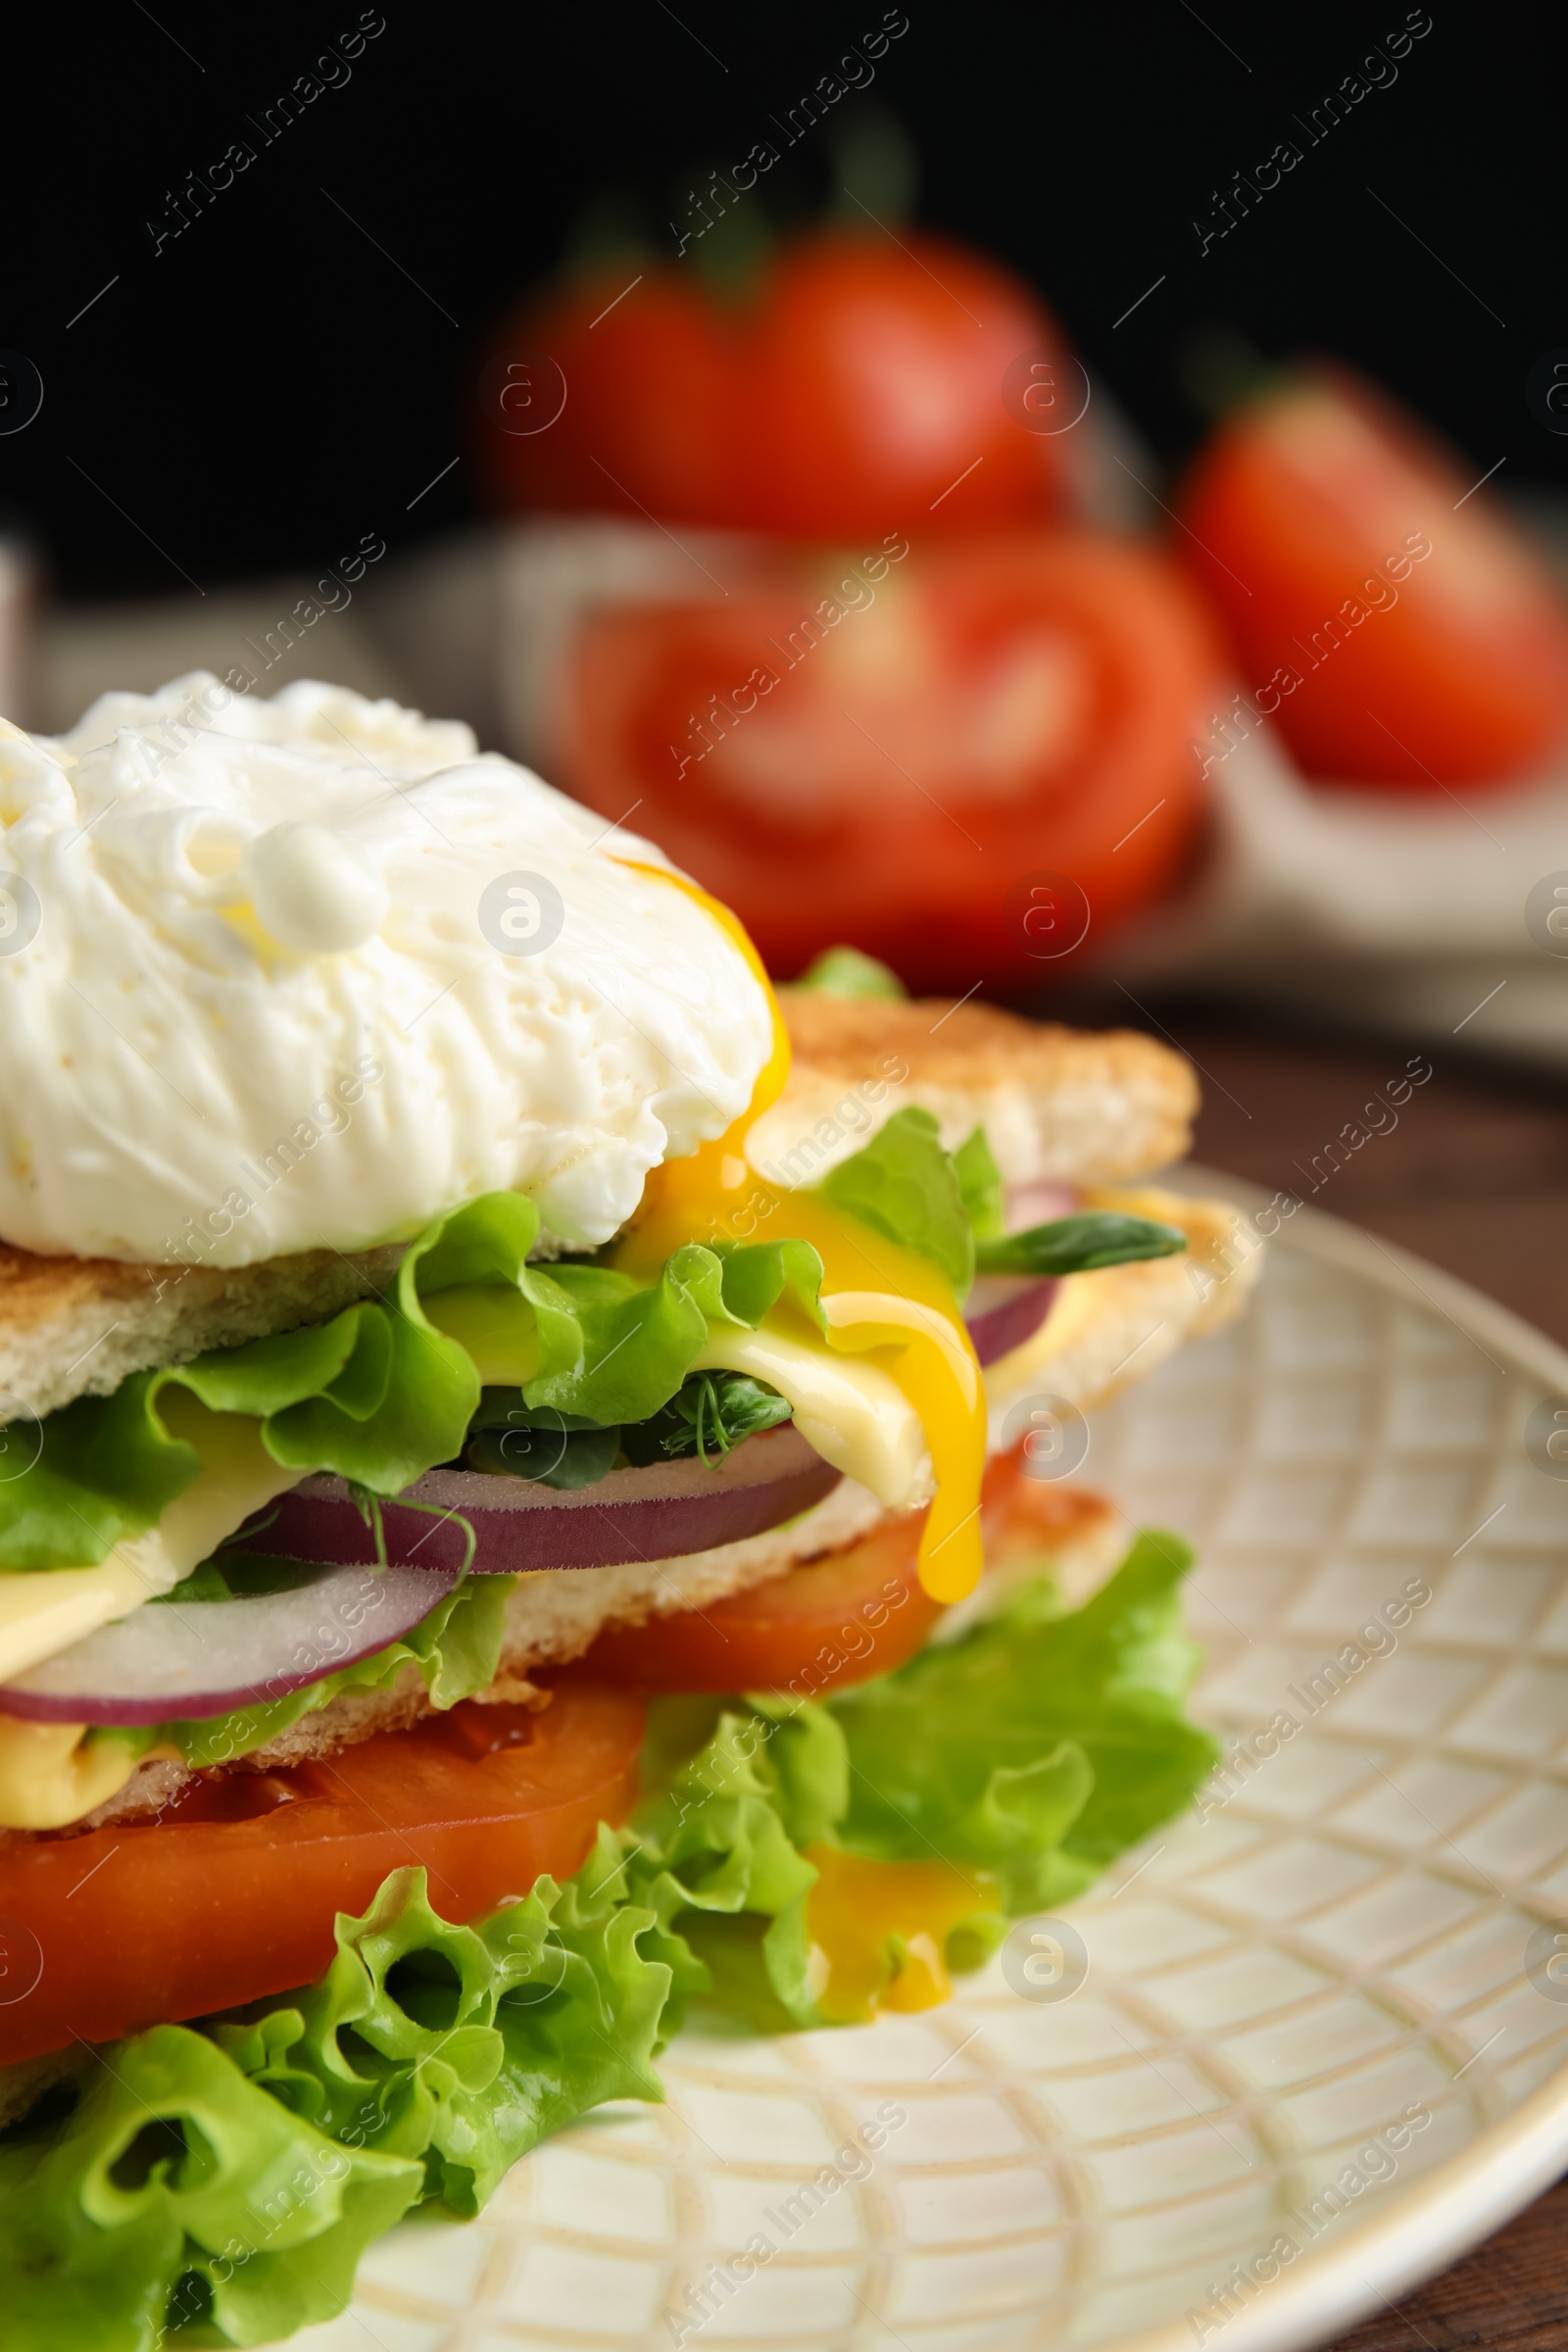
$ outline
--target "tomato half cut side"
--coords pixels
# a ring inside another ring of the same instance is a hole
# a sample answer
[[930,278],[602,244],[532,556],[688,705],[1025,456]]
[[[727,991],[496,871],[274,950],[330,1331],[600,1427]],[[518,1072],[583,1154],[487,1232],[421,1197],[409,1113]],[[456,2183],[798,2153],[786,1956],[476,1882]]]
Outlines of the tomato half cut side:
[[[825,947],[846,940],[885,959],[913,989],[1038,984],[1062,972],[1061,955],[1103,937],[1177,880],[1198,839],[1206,796],[1189,746],[1215,698],[1222,661],[1215,628],[1188,580],[1159,553],[1090,533],[977,536],[919,551],[895,532],[858,562],[799,564],[733,580],[730,603],[605,605],[590,613],[573,643],[564,690],[560,759],[568,789],[608,817],[640,801],[650,834],[741,916],[773,972],[791,976]],[[1054,875],[1069,881],[1092,925],[1047,951],[1027,926],[1032,885]]]
[[545,1710],[466,1703],[413,1728],[270,1774],[235,1772],[200,1783],[158,1822],[125,1823],[80,1836],[19,1840],[0,1849],[0,1913],[12,1949],[42,1963],[31,1990],[0,2007],[0,2066],[71,2044],[106,2041],[162,2022],[178,2022],[291,1990],[318,1979],[333,1955],[336,1913],[364,1913],[392,1870],[422,1864],[437,1912],[463,1923],[528,1889],[543,1872],[564,1880],[585,1859],[601,1820],[621,1821],[635,1800],[644,1710],[634,1695],[582,1683],[559,1690]]

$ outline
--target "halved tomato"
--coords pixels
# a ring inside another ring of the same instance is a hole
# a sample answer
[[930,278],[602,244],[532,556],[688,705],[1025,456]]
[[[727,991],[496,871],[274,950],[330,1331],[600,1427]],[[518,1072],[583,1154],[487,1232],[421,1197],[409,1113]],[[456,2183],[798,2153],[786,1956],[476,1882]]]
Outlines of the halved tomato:
[[433,1906],[452,1921],[467,1921],[529,1889],[543,1872],[564,1879],[584,1860],[601,1820],[620,1821],[635,1799],[644,1709],[634,1696],[582,1684],[560,1690],[545,1710],[468,1703],[403,1732],[268,1775],[237,1772],[200,1782],[157,1822],[123,1824],[80,1836],[18,1840],[0,1849],[0,1919],[19,1976],[38,1970],[30,1990],[0,2007],[0,2066],[80,2041],[102,2042],[162,2022],[178,2022],[311,1984],[332,1959],[335,1913],[365,1911],[387,1875],[404,1864],[424,1865]]
[[[742,918],[772,971],[790,976],[827,946],[847,940],[886,960],[911,988],[1040,985],[1087,936],[1088,949],[1171,885],[1195,840],[1207,797],[1189,749],[1222,674],[1217,634],[1190,583],[1160,553],[1096,533],[988,535],[919,550],[896,531],[856,561],[781,564],[727,578],[728,603],[605,605],[584,619],[564,678],[560,761],[567,788],[609,818],[636,805],[647,832]],[[1069,928],[1055,899],[1077,908]]]

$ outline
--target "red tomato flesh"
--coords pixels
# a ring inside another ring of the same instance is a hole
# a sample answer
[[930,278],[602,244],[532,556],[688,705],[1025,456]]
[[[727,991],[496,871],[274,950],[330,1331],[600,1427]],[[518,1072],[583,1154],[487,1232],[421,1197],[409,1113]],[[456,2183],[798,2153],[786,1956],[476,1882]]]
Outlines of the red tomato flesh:
[[42,1971],[28,1994],[0,2007],[0,2066],[82,2040],[99,2043],[162,2022],[177,2022],[294,1989],[318,1979],[333,1956],[335,1914],[365,1912],[386,1876],[405,1864],[426,1867],[432,1905],[449,1920],[466,1922],[529,1889],[543,1872],[564,1880],[585,1859],[600,1821],[621,1821],[635,1800],[644,1710],[631,1694],[581,1684],[561,1690],[545,1711],[474,1703],[323,1758],[266,1775],[237,1771],[200,1783],[157,1823],[128,1823],[74,1838],[40,1838],[0,1847],[0,1914],[14,1954],[42,1953]]
[[1341,370],[1317,370],[1244,408],[1217,429],[1182,492],[1183,553],[1226,615],[1243,664],[1243,679],[1308,774],[1430,795],[1448,785],[1504,783],[1546,758],[1568,727],[1568,615],[1540,557],[1488,492],[1389,400]]
[[598,1636],[579,1667],[589,1678],[648,1691],[729,1692],[804,1685],[808,1696],[828,1685],[852,1684],[888,1671],[920,1647],[943,1609],[919,1589],[915,1557],[924,1512],[886,1522],[862,1542],[698,1610],[657,1617],[640,1627],[616,1627]]
[[1093,1491],[1038,1478],[1026,1470],[1022,1444],[1008,1453],[993,1455],[987,1467],[982,1494],[987,1564],[1005,1565],[1038,1556],[1049,1565],[1049,1554],[1107,1516],[1111,1507]]
[[732,580],[729,604],[605,607],[588,618],[575,645],[564,718],[564,779],[579,798],[612,818],[638,802],[648,833],[740,915],[772,969],[786,976],[840,940],[883,957],[914,988],[1039,984],[1063,967],[1060,956],[1040,955],[1027,885],[1044,873],[1066,877],[1088,905],[1091,948],[1174,880],[1195,839],[1206,796],[1189,746],[1215,695],[1221,657],[1209,620],[1179,571],[1153,551],[1091,533],[1014,534],[910,553],[896,533],[873,561]]
[[[553,361],[565,379],[565,403],[556,420],[538,433],[507,431],[481,400],[475,454],[494,503],[505,509],[542,507],[564,512],[600,511],[676,515],[693,522],[715,524],[725,520],[732,410],[725,393],[734,362],[734,333],[689,273],[670,269],[647,270],[629,294],[624,290],[636,268],[615,265],[527,307],[502,335],[494,348]],[[537,369],[536,397],[550,397],[559,379]]]
[[[570,1674],[652,1692],[724,1692],[778,1689],[812,1697],[889,1672],[919,1649],[944,1612],[919,1587],[915,1562],[924,1512],[887,1520],[856,1544],[698,1611],[680,1612],[602,1633]],[[992,1456],[983,1481],[982,1507],[987,1558],[1002,1562],[1049,1552],[1104,1511],[1100,1498],[1080,1489],[1030,1479],[1017,1453]]]
[[1065,423],[1076,408],[1076,374],[1062,331],[1025,285],[1003,268],[948,240],[910,231],[903,240],[840,230],[811,235],[784,247],[771,272],[744,352],[730,520],[757,528],[820,539],[917,527],[922,535],[1041,518],[1065,503],[1069,436],[1033,431],[1004,391],[1009,367],[1031,353],[1041,355]]

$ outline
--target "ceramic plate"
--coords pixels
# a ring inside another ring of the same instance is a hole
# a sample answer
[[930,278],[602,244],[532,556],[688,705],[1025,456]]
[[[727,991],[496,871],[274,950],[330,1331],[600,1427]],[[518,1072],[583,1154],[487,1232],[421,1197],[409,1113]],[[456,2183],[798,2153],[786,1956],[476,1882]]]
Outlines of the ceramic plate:
[[[1284,1228],[1248,1319],[1189,1350],[1097,1420],[1082,1479],[1112,1495],[1131,1521],[1182,1530],[1200,1546],[1189,1619],[1208,1657],[1195,1704],[1233,1753],[1201,1807],[1123,1860],[1064,1923],[1023,1923],[1003,1958],[937,2012],[777,2040],[688,2032],[663,2059],[667,2108],[606,2108],[518,2166],[478,2224],[408,2224],[368,2255],[352,2312],[295,2340],[317,2352],[622,2352],[658,2347],[1000,2352],[1048,2345],[1272,2352],[1325,2338],[1452,2259],[1527,2201],[1568,2159],[1568,1498],[1547,1446],[1568,1356],[1478,1294],[1350,1229],[1304,1211]],[[767,2241],[767,2261],[729,2269],[752,2239]]]

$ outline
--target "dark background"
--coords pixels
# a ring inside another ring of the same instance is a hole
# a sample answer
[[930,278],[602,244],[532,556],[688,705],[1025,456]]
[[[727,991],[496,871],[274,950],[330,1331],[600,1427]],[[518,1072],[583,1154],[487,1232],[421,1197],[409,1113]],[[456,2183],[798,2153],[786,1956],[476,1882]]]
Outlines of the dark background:
[[[462,382],[512,295],[557,266],[576,220],[608,187],[643,200],[656,236],[709,164],[727,168],[883,14],[879,4],[735,9],[705,0],[519,12],[384,0],[385,29],[270,147],[243,125],[360,18],[356,5],[217,13],[182,0],[118,0],[113,10],[54,13],[10,82],[0,343],[32,359],[46,384],[43,413],[25,432],[0,438],[0,516],[33,530],[66,596],[172,591],[324,561],[368,530],[400,554],[471,514],[468,464],[408,505],[464,445]],[[1563,479],[1568,451],[1528,413],[1523,382],[1533,361],[1568,340],[1560,269],[1544,266],[1560,205],[1560,55],[1543,49],[1548,15],[1433,5],[1431,31],[1317,147],[1295,124],[1407,18],[1403,6],[1264,11],[1219,1],[1076,10],[908,1],[908,30],[887,50],[869,94],[852,93],[760,187],[810,210],[834,180],[832,140],[876,102],[910,132],[921,165],[916,218],[1002,255],[1043,290],[1102,383],[1167,463],[1179,462],[1202,427],[1177,370],[1195,328],[1234,323],[1270,356],[1318,347],[1349,355],[1436,420],[1481,472],[1505,457],[1498,487]],[[1188,222],[1285,137],[1303,147],[1303,161],[1202,259]],[[258,160],[155,257],[142,221],[241,135]],[[1117,328],[1112,322],[1162,273],[1167,281]]]
[[[464,387],[512,297],[558,266],[578,222],[607,189],[643,206],[660,250],[709,166],[727,169],[883,15],[880,5],[734,9],[700,0],[512,13],[385,1],[385,31],[156,260],[142,221],[246,128],[360,15],[357,6],[224,14],[172,0],[119,0],[87,17],[58,9],[9,70],[0,340],[42,371],[45,407],[24,433],[0,436],[0,518],[31,530],[66,597],[179,593],[328,561],[369,531],[399,557],[474,514],[466,462],[417,496],[466,446],[472,421]],[[1545,11],[1457,9],[1442,0],[1396,74],[1315,147],[1297,123],[1407,19],[1403,6],[1261,10],[1215,0],[1066,9],[907,0],[908,29],[882,58],[869,95],[853,94],[761,183],[770,204],[809,214],[832,192],[835,136],[883,105],[907,130],[919,160],[918,220],[998,253],[1040,288],[1087,362],[1168,467],[1180,465],[1203,427],[1183,384],[1182,355],[1205,326],[1239,327],[1269,357],[1315,349],[1347,355],[1437,423],[1481,475],[1503,458],[1498,488],[1568,487],[1568,450],[1526,408],[1526,373],[1568,340],[1560,260],[1562,51]],[[1568,1112],[1559,1079],[1470,1067],[1451,1044],[1420,1122],[1353,1166],[1329,1207],[1438,1260],[1568,1341],[1560,1238],[1568,1205]],[[1164,999],[1161,1011],[1205,1073],[1202,1158],[1281,1188],[1384,1071],[1377,1048]],[[1359,2330],[1354,2352],[1488,2345],[1536,2352],[1568,2342],[1568,2190],[1557,2189],[1483,2252]],[[1202,258],[1188,222],[1286,137],[1304,148],[1302,162]],[[1084,1009],[1127,1019],[1124,1000]]]

